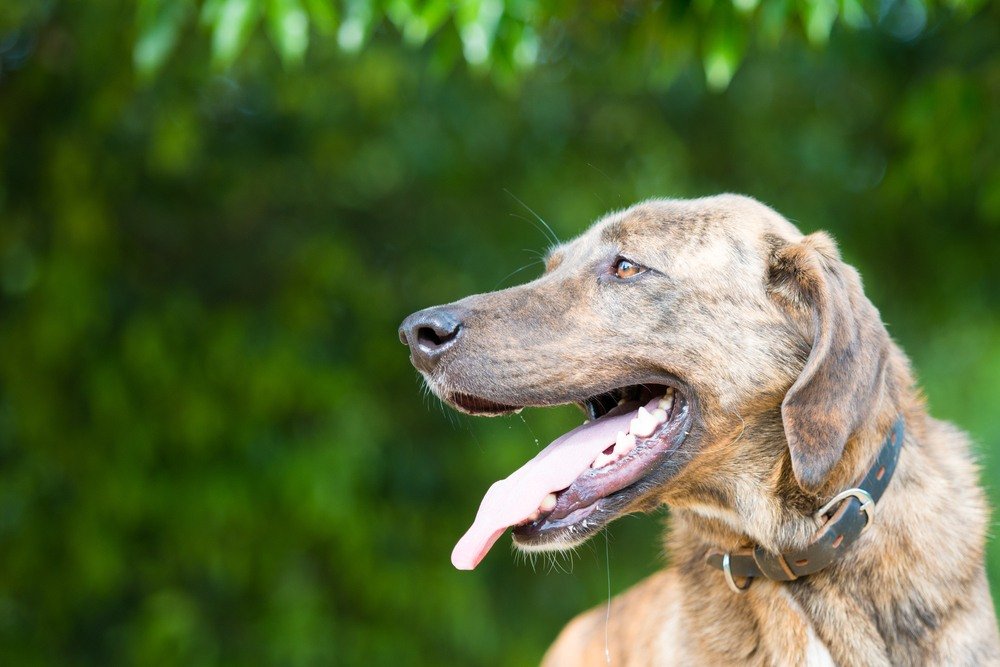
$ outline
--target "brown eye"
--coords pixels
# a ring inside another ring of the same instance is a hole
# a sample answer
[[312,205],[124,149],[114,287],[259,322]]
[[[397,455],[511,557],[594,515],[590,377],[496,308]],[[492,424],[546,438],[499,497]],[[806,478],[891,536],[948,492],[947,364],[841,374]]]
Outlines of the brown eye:
[[645,268],[625,258],[619,258],[614,265],[614,272],[617,278],[622,279],[630,278],[639,274],[646,270]]

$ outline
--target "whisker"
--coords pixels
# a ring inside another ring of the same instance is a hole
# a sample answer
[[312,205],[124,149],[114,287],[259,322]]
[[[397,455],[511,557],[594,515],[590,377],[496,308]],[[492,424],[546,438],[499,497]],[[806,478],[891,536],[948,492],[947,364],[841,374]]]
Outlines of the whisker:
[[549,248],[556,244],[551,243],[550,236],[545,229],[538,224],[532,219],[516,213],[509,213],[508,215],[513,218],[524,220],[530,224],[545,237],[546,241],[549,241]]
[[503,191],[529,211],[548,231],[551,236],[551,239],[554,245],[559,245],[560,241],[555,233],[549,225],[534,210],[508,190],[505,187]]
[[513,271],[500,280],[490,291],[496,290],[502,283],[518,273],[527,269],[538,263],[542,263],[542,259],[537,259]]
[[610,563],[610,552],[607,525],[603,530],[605,541],[605,552],[607,568],[607,587],[608,599],[606,612],[605,635],[605,655],[606,663],[610,665],[611,661],[609,646],[609,632],[612,597],[611,578]]
[[[603,176],[614,186],[614,182],[608,174],[599,168],[595,165],[589,162],[584,163],[593,169]],[[619,200],[623,197],[619,192]]]

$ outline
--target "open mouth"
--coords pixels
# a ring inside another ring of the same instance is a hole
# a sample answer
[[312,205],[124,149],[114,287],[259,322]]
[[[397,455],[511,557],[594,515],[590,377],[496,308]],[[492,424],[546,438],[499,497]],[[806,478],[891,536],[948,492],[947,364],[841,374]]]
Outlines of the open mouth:
[[[584,424],[561,436],[507,478],[494,483],[484,497],[474,522],[452,552],[452,563],[459,569],[474,569],[506,529],[512,527],[515,544],[529,550],[565,549],[582,541],[628,509],[632,502],[649,491],[650,485],[642,483],[676,452],[687,434],[690,418],[688,401],[676,387],[643,384],[618,388],[577,402],[589,417]],[[464,395],[452,395],[448,400],[469,412],[492,414],[515,411],[519,408]]]

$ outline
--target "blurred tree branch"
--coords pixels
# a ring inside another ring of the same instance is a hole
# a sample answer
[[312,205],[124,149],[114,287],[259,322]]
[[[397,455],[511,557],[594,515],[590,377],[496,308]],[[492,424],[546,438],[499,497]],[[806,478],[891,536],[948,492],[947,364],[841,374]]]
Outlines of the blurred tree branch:
[[[881,30],[905,42],[924,32],[940,12],[965,17],[975,12],[985,0],[702,0],[663,2],[542,3],[535,0],[378,0],[136,0],[132,59],[139,81],[151,82],[178,51],[189,33],[209,42],[212,68],[224,70],[239,62],[253,41],[265,39],[287,68],[298,66],[317,43],[332,44],[343,54],[354,54],[366,47],[374,33],[387,30],[412,48],[433,48],[442,66],[465,65],[502,83],[513,81],[540,61],[559,57],[560,43],[603,28],[621,30],[621,48],[637,47],[660,53],[667,61],[665,78],[683,61],[699,59],[709,88],[725,90],[749,48],[775,49],[789,32],[802,37],[817,49],[824,46],[837,25],[849,30]],[[0,10],[0,26],[23,26],[42,21],[59,3],[16,0]]]
[[154,76],[172,54],[182,34],[196,24],[210,34],[213,65],[226,68],[238,59],[249,41],[265,33],[284,63],[290,67],[302,62],[311,38],[334,41],[340,50],[349,54],[363,49],[374,32],[384,26],[396,32],[403,42],[416,48],[432,42],[432,48],[455,36],[461,48],[452,50],[454,60],[461,58],[470,68],[508,78],[533,67],[539,59],[551,56],[552,48],[576,22],[603,24],[623,22],[632,26],[626,39],[644,39],[648,47],[671,49],[677,58],[700,58],[708,85],[715,90],[726,89],[750,44],[774,49],[786,32],[800,32],[813,46],[823,47],[836,24],[852,30],[881,27],[903,39],[916,37],[928,24],[928,15],[941,11],[973,12],[982,0],[696,0],[692,2],[544,3],[533,0],[468,0],[460,3],[441,0],[224,0],[139,0],[137,10],[138,26],[133,57],[138,75],[146,80]]

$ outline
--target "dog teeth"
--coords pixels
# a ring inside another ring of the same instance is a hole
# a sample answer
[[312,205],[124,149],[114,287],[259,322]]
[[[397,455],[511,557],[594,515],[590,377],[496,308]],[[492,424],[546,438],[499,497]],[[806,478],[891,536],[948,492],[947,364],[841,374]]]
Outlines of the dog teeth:
[[638,408],[638,416],[632,419],[630,423],[630,432],[636,436],[645,438],[651,435],[657,427],[658,423],[655,417],[643,407]]
[[667,395],[658,402],[658,408],[668,413],[672,407],[673,403],[673,394],[671,390]]
[[624,456],[630,452],[636,445],[636,436],[631,433],[627,433],[621,431],[617,434],[616,443],[612,453],[620,457]]
[[521,414],[523,410],[523,408],[519,408],[514,410],[514,414]]
[[557,501],[557,496],[553,493],[549,493],[541,502],[538,508],[540,512],[548,512],[555,508]]
[[665,410],[657,408],[659,409],[654,410],[652,414],[656,420],[658,424],[666,423],[667,419],[667,413]]
[[614,462],[615,458],[613,455],[609,455],[602,452],[595,459],[591,465],[591,468],[596,469],[602,468]]

